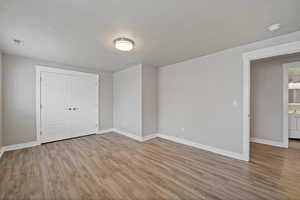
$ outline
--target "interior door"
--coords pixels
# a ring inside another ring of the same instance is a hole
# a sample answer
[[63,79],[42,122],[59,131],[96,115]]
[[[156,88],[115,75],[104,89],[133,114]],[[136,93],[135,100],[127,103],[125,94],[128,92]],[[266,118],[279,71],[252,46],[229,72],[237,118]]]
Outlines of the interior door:
[[62,74],[50,73],[46,72],[42,72],[41,77],[41,138],[42,142],[49,142],[69,138],[70,136],[70,120],[69,122],[70,114],[69,106],[70,96],[70,85],[69,76]]
[[90,134],[98,130],[98,78],[86,76],[87,77],[79,76],[70,77],[71,92],[70,105],[72,109],[71,122],[71,126],[70,131],[73,136],[80,136]]
[[42,78],[41,85],[41,137],[42,143],[50,142],[69,138],[93,134],[98,130],[98,77],[93,75],[63,74],[48,72],[42,72],[41,77]]

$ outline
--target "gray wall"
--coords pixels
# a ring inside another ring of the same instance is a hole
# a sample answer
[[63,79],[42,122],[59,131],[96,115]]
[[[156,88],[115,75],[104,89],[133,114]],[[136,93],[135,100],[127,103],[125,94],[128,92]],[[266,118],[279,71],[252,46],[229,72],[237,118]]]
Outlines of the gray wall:
[[157,120],[158,116],[157,95],[158,91],[157,90],[158,73],[158,69],[154,67],[148,66],[144,66],[143,64],[142,69],[142,122],[143,136],[146,136],[155,133],[157,133]]
[[282,109],[283,105],[283,64],[300,61],[300,54],[293,54],[295,55],[282,56],[259,60],[251,63],[251,131],[251,136],[256,138],[269,140],[277,142],[283,142],[283,113]]
[[183,62],[163,67],[159,71],[159,132],[166,135],[173,136],[224,150],[241,153],[243,148],[242,136],[242,53],[262,48],[300,40],[300,31],[294,33],[247,45],[225,50],[214,54],[193,59]]
[[100,101],[99,104],[99,117],[100,130],[105,130],[113,128],[113,74],[111,73],[101,73],[100,76],[100,88],[99,97]]
[[38,60],[30,59],[22,57],[4,54],[3,57],[3,141],[4,145],[9,145],[28,142],[36,140],[35,109],[35,65],[43,65],[51,67],[55,67],[69,69],[86,72],[94,72],[100,74],[99,108],[100,118],[99,122],[101,129],[108,129],[113,127],[112,108],[113,97],[112,92],[113,77],[111,73],[102,73],[95,71],[97,70],[80,69],[72,67],[67,67],[49,62]]
[[2,64],[2,53],[0,50],[0,152],[1,154],[1,149],[3,142],[3,134],[2,130],[3,132],[2,127],[3,129],[2,124],[2,67],[3,69]]
[[141,64],[134,66],[127,69],[114,73],[114,127],[118,130],[126,132],[140,136],[146,136],[157,132],[157,78],[158,72],[157,68],[149,66],[145,66]]
[[137,65],[121,71],[114,73],[114,117],[114,128],[118,129],[118,130],[130,133],[136,135],[141,136],[141,131],[142,121],[141,116],[142,108],[141,79],[142,67],[141,65]]

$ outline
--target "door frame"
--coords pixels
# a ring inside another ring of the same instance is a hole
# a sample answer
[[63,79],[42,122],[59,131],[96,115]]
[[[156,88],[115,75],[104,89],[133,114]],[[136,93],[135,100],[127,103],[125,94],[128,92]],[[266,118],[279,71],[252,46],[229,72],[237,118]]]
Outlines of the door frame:
[[[36,139],[39,144],[41,144],[42,143],[41,138],[41,80],[42,82],[41,76],[42,72],[49,72],[61,74],[70,75],[79,75],[90,76],[98,79],[98,91],[97,89],[98,103],[99,101],[99,74],[93,73],[80,72],[78,71],[68,70],[50,67],[39,65],[38,65],[34,68],[36,68]],[[99,103],[97,105],[97,121],[99,121]],[[99,123],[98,126],[99,128]]]
[[271,47],[260,49],[244,53],[243,54],[242,56],[243,60],[243,87],[242,85],[243,93],[243,117],[242,115],[243,123],[243,128],[242,132],[243,136],[243,160],[249,161],[250,159],[250,88],[250,73],[251,61],[266,58],[296,53],[300,53],[300,41],[296,41],[298,42],[293,42],[279,45]]

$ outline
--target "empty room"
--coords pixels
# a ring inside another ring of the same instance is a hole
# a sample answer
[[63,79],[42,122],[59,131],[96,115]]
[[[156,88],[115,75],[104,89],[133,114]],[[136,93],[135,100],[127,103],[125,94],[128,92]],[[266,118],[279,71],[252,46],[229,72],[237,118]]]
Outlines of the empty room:
[[193,0],[189,1],[175,0],[152,1],[138,0],[0,0],[0,200],[121,200],[125,199],[144,200],[193,200],[300,200],[300,0],[226,0]]

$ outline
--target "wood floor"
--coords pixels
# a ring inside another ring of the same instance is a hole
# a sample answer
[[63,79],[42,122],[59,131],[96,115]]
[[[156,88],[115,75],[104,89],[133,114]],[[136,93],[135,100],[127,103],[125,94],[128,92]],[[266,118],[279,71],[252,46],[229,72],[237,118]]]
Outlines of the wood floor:
[[252,144],[251,149],[252,158],[249,163],[232,159],[162,139],[156,138],[141,144],[129,138],[113,133],[101,135],[96,135],[46,144],[41,146],[4,153],[0,161],[0,200],[54,199],[58,200],[71,199],[150,199],[198,199],[226,199],[231,200],[240,199],[244,200],[269,199],[275,200],[300,199],[300,142],[292,141],[288,150],[259,144]]

